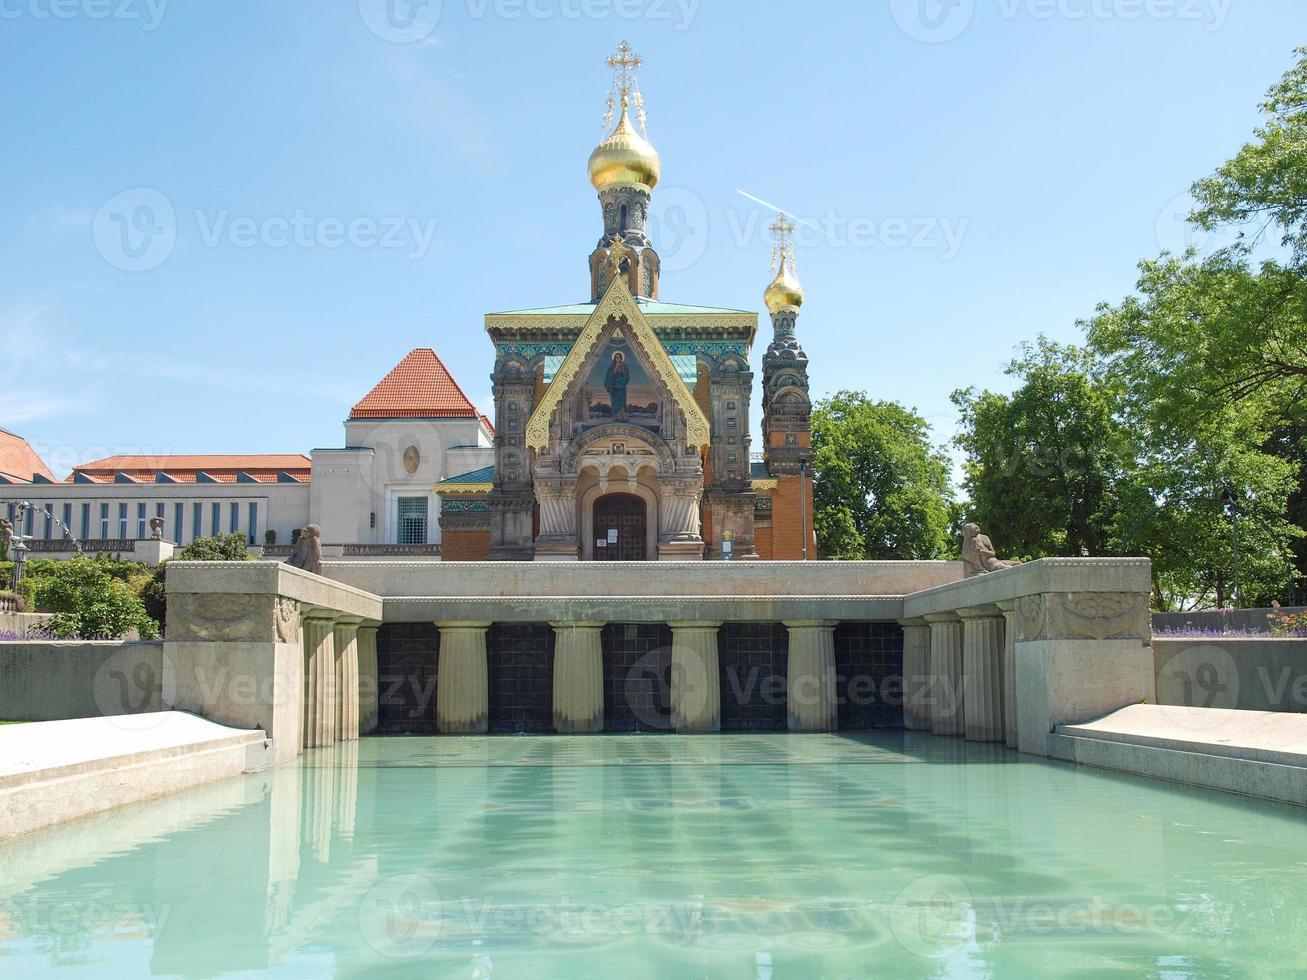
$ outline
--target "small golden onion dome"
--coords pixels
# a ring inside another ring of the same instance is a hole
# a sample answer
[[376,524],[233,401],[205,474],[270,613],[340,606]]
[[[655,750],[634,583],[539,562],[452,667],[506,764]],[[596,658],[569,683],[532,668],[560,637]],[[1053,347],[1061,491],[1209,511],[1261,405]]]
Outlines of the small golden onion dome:
[[660,179],[661,167],[659,156],[650,143],[637,132],[631,124],[624,99],[622,116],[614,131],[596,147],[589,158],[588,169],[591,182],[597,191],[618,184],[641,184],[652,190]]
[[774,280],[767,288],[764,294],[764,300],[769,310],[774,314],[785,308],[801,308],[804,298],[804,292],[797,278],[791,268],[789,255],[784,255],[781,260],[780,268]]

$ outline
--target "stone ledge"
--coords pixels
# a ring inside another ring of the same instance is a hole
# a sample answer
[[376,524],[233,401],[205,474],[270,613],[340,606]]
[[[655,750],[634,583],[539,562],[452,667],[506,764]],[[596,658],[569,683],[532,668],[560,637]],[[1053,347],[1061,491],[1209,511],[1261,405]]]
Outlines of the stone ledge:
[[460,596],[467,597],[566,597],[578,594],[614,598],[629,596],[747,596],[752,598],[821,595],[855,595],[902,596],[962,579],[961,562],[765,562],[761,561],[649,562],[393,562],[389,561],[351,562],[331,561],[323,569],[330,579],[386,597]]
[[[193,562],[172,561],[167,565],[167,591],[170,596],[189,594],[206,595],[259,595],[276,596],[368,619],[380,619],[380,600],[376,595],[350,585],[322,576],[312,574],[279,561]],[[379,562],[359,562],[364,567],[383,564]]]
[[576,620],[585,622],[626,623],[685,621],[768,622],[819,620],[876,622],[894,622],[902,615],[902,599],[894,596],[749,596],[550,596],[486,597],[428,596],[391,597],[384,600],[385,622],[423,622],[491,619],[503,623],[544,622]]

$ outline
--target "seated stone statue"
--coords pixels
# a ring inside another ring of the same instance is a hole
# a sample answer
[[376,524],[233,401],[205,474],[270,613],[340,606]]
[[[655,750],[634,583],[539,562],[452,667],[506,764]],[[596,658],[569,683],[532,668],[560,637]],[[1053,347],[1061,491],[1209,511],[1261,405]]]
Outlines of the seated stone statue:
[[323,569],[320,526],[315,524],[309,524],[301,530],[293,548],[291,556],[287,559],[287,563],[293,566],[315,574],[321,574]]
[[162,540],[163,536],[163,530],[166,524],[165,518],[157,516],[150,518],[149,523],[153,540]]
[[983,533],[979,525],[970,522],[963,527],[962,557],[967,577],[999,571],[1019,565],[1018,561],[1007,561],[998,559],[994,548],[988,536]]
[[15,531],[12,522],[6,518],[0,518],[0,540],[6,548],[11,545],[15,536]]

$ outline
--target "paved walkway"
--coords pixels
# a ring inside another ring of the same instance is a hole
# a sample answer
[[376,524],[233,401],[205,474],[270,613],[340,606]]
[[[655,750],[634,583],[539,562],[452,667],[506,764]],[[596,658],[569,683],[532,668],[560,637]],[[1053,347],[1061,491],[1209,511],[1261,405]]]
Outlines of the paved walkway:
[[229,728],[183,712],[160,712],[144,714],[0,726],[0,839],[42,827],[266,767],[273,758],[264,732]]
[[1086,724],[1060,726],[1050,740],[1050,754],[1072,761],[1285,802],[1307,804],[1307,714],[1141,704],[1129,706]]

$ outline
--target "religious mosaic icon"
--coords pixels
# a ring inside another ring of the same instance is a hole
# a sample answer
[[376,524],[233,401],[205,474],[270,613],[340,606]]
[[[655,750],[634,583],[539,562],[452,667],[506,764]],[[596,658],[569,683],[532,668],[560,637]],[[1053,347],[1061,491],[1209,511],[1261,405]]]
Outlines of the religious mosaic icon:
[[630,423],[655,431],[660,429],[661,399],[644,367],[632,353],[631,346],[624,337],[614,336],[609,340],[583,388],[582,423],[586,428],[610,422]]
[[405,471],[409,474],[413,474],[417,472],[421,462],[421,458],[420,453],[416,446],[410,445],[403,451],[403,463]]

